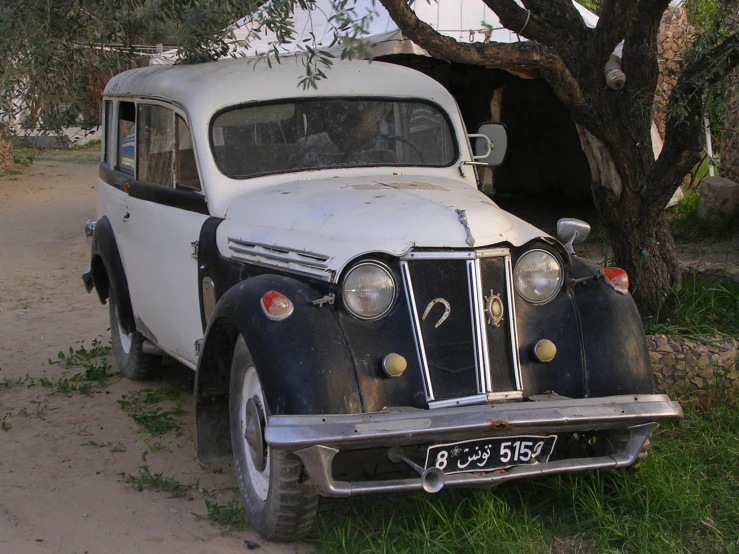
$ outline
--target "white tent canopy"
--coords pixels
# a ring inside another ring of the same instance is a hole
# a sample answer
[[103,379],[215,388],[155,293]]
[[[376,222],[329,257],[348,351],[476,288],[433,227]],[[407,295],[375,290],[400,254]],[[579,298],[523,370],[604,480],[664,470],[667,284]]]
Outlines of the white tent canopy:
[[[489,41],[507,43],[525,40],[513,31],[503,28],[497,16],[480,0],[441,0],[431,1],[417,0],[412,6],[418,17],[440,33],[465,43]],[[393,54],[412,54],[426,55],[425,51],[406,39],[383,6],[377,0],[349,0],[346,7],[351,10],[352,19],[356,21],[365,18],[366,32],[359,37],[374,44],[373,55],[378,56]],[[304,45],[322,49],[341,50],[341,44],[331,46],[336,37],[335,2],[331,0],[317,0],[310,10],[296,9],[293,18],[295,36],[291,43],[277,46],[281,56],[300,52]],[[235,23],[231,29],[234,47],[230,55],[253,57],[268,54],[279,42],[274,32],[260,27],[259,20],[266,7],[261,7],[254,16],[248,16]],[[151,64],[171,64],[177,60],[176,51],[170,50],[152,58]],[[573,2],[588,27],[595,27],[598,18],[581,5]]]

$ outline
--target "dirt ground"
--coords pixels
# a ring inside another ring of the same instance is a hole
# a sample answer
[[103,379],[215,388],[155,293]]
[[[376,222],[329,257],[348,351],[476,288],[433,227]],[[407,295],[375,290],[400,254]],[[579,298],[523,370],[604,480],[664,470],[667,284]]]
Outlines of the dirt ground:
[[[206,497],[224,505],[235,496],[236,482],[231,465],[203,466],[196,460],[191,395],[185,392],[182,436],[171,433],[157,439],[146,434],[116,402],[151,385],[114,378],[90,395],[52,393],[52,389],[28,385],[25,375],[37,381],[42,377],[58,379],[63,369],[46,361],[84,341],[88,347],[96,337],[108,344],[108,312],[93,295],[85,294],[80,276],[89,259],[89,247],[83,234],[83,222],[95,215],[96,152],[83,152],[60,155],[52,154],[15,174],[0,176],[0,381],[14,384],[0,389],[0,541],[0,554],[69,553],[224,553],[248,551],[248,542],[260,544],[259,553],[308,551],[307,547],[266,543],[256,533],[245,531],[226,533],[206,519]],[[138,474],[143,452],[147,452],[150,474],[173,478],[188,488],[183,497],[131,485],[124,477]],[[729,268],[739,268],[739,238],[724,245],[680,247],[684,258],[704,261],[711,252],[715,261]],[[171,369],[171,383],[183,377],[183,370]]]
[[[196,461],[191,395],[185,392],[182,436],[170,433],[157,440],[145,433],[121,408],[116,401],[150,385],[114,378],[90,395],[52,393],[52,389],[16,383],[27,375],[36,380],[45,376],[53,381],[64,370],[46,361],[82,341],[88,346],[96,337],[108,344],[108,312],[94,296],[85,293],[80,276],[89,259],[89,247],[83,233],[84,222],[95,215],[95,153],[81,153],[77,162],[39,161],[15,174],[0,176],[0,382],[15,383],[11,387],[0,387],[0,454],[0,554],[67,553],[219,553],[244,552],[258,544],[260,553],[307,551],[303,546],[268,544],[252,531],[226,533],[206,519],[206,497],[225,505],[234,495],[237,487],[231,464],[207,467]],[[148,452],[149,473],[173,478],[189,488],[182,497],[125,483],[125,475],[138,475],[143,452]]]

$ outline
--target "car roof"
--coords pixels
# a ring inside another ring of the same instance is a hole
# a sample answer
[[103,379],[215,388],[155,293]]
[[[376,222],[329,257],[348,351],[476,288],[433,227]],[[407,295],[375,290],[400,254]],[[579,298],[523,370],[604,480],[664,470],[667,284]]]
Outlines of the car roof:
[[263,61],[252,59],[237,59],[189,65],[153,66],[126,71],[113,77],[105,88],[103,95],[157,98],[174,102],[185,109],[194,123],[207,122],[215,112],[229,106],[251,102],[312,97],[351,96],[424,98],[435,102],[450,112],[456,111],[456,103],[443,86],[433,79],[412,69],[392,64],[362,60],[348,61],[336,61],[326,72],[327,78],[317,82],[317,88],[304,88],[298,83],[307,74],[302,57],[282,58],[279,64],[273,62],[271,68]]

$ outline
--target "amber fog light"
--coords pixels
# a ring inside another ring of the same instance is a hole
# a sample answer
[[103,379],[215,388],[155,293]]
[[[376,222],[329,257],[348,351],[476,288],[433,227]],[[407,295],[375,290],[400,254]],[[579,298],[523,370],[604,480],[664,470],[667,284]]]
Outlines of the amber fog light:
[[557,350],[556,346],[551,340],[544,339],[537,342],[534,347],[534,354],[538,361],[544,363],[552,361],[556,355]]
[[382,367],[386,375],[390,377],[398,377],[404,373],[407,368],[407,360],[402,356],[395,353],[390,353],[382,361]]
[[373,262],[361,262],[350,269],[344,279],[342,290],[342,297],[344,305],[351,314],[359,319],[370,320],[377,319],[387,314],[391,309],[396,296],[396,288],[395,281],[389,269],[383,263]]

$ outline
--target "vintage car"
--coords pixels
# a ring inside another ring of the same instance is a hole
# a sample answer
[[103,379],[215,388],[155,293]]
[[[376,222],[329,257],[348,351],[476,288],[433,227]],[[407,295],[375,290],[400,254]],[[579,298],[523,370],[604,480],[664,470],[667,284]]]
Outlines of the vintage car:
[[338,61],[317,88],[298,88],[305,67],[289,58],[271,68],[242,59],[189,66],[156,66],[124,72],[111,80],[104,91],[104,142],[97,189],[97,219],[86,224],[92,245],[91,263],[82,280],[109,308],[113,351],[119,369],[130,379],[152,378],[166,355],[194,370],[198,459],[206,463],[233,457],[247,521],[267,538],[287,540],[301,537],[313,526],[319,497],[420,490],[435,493],[445,487],[489,487],[507,480],[554,473],[629,466],[634,463],[657,422],[681,418],[681,406],[656,392],[641,322],[622,269],[600,267],[575,255],[573,248],[590,228],[577,220],[561,220],[558,240],[504,211],[478,190],[478,167],[501,162],[507,144],[501,124],[484,124],[475,135],[468,135],[454,99],[438,82],[412,69],[378,62]]

